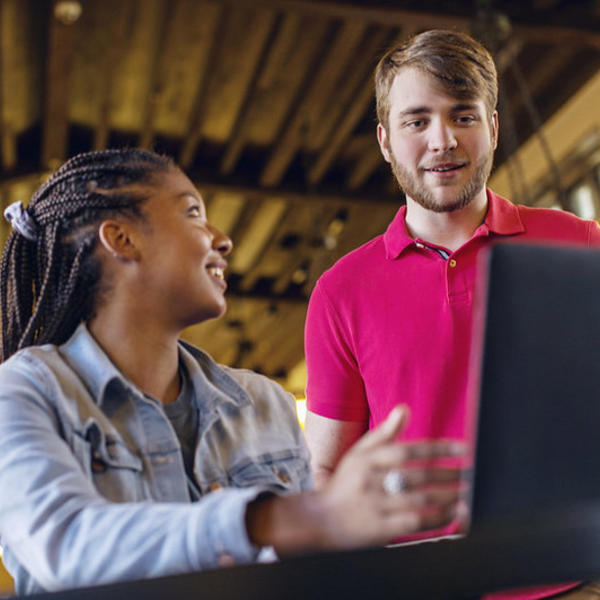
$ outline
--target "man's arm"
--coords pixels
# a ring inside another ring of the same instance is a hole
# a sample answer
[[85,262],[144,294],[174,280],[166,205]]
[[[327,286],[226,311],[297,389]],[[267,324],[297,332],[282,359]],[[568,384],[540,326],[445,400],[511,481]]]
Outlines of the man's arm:
[[305,431],[311,455],[316,487],[320,488],[328,479],[342,456],[368,429],[368,409],[362,379],[346,324],[319,281],[311,294],[306,320],[305,333],[305,351],[308,375],[307,390],[308,408]]
[[308,410],[306,419],[305,432],[307,441],[311,454],[311,465],[313,470],[316,489],[320,489],[328,481],[342,456],[368,429],[368,421],[341,421],[324,417]]

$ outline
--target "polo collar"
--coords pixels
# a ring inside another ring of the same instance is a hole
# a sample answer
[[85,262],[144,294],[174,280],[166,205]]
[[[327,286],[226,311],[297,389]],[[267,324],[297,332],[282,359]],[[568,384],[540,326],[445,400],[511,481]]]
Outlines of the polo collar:
[[[521,220],[518,208],[508,200],[487,188],[488,208],[483,224],[474,233],[472,237],[489,232],[499,235],[512,235],[524,232],[525,228]],[[398,211],[383,236],[386,258],[395,259],[407,248],[413,245],[415,241],[410,235],[407,229],[405,220],[406,212],[406,206],[402,206]]]

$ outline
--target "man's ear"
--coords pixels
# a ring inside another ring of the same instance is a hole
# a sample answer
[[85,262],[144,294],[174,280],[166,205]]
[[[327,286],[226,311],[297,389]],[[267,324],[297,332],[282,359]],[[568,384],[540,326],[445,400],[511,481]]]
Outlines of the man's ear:
[[494,150],[497,148],[498,142],[498,134],[499,128],[498,111],[493,111],[491,118],[491,126],[493,146]]
[[389,143],[387,133],[385,129],[381,123],[378,123],[377,128],[377,137],[380,149],[383,156],[386,162],[391,163]]
[[131,224],[125,222],[113,220],[107,220],[102,222],[99,228],[99,241],[103,248],[114,258],[126,261],[139,261],[140,253],[135,241],[135,236]]

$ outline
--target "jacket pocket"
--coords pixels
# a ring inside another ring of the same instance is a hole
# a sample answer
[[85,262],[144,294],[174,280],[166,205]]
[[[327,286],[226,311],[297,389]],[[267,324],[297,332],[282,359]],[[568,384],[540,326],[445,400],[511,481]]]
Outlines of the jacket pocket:
[[95,421],[87,424],[86,429],[82,432],[74,432],[75,453],[86,474],[101,495],[114,502],[138,501],[144,499],[143,487],[143,463],[140,457],[131,451],[123,442],[112,434],[103,431]]
[[266,453],[256,457],[247,459],[232,466],[227,473],[232,485],[238,487],[262,486],[279,493],[285,492],[290,493],[301,492],[302,485],[309,473],[309,465],[299,449],[287,449],[273,453]]

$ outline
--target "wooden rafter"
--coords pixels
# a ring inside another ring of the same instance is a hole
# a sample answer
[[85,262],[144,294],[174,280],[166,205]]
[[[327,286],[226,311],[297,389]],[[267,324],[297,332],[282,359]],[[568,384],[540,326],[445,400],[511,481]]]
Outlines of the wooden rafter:
[[[436,11],[427,11],[409,10],[398,7],[390,8],[389,3],[379,3],[371,2],[367,5],[361,5],[344,1],[310,0],[222,0],[228,3],[237,5],[244,4],[291,11],[306,12],[324,17],[350,19],[360,19],[370,23],[388,26],[409,27],[416,31],[434,28],[462,29],[468,30],[474,21],[473,16],[446,14]],[[540,23],[534,25],[512,22],[513,34],[527,42],[546,42],[550,40],[558,44],[569,42],[600,48],[600,33],[592,29],[569,26],[558,26]]]
[[110,126],[110,116],[113,100],[112,93],[118,64],[125,50],[128,30],[133,16],[134,3],[130,2],[124,2],[120,0],[112,0],[110,6],[110,30],[109,41],[101,58],[101,65],[97,72],[104,82],[101,88],[103,96],[100,102],[100,106],[97,125],[95,129],[93,146],[94,150],[100,150],[106,148],[108,143]]
[[158,39],[155,49],[150,76],[149,92],[144,109],[144,115],[138,145],[143,148],[150,148],[154,138],[154,123],[162,98],[164,90],[164,81],[166,73],[173,61],[174,43],[177,36],[177,12],[181,5],[182,0],[168,0],[163,6],[165,11],[160,20]]
[[[303,228],[303,234],[299,246],[289,253],[284,261],[280,270],[280,274],[272,286],[273,293],[277,295],[284,293],[290,284],[296,270],[302,267],[308,256],[312,256],[315,252],[314,243],[314,239],[317,235],[322,236],[324,232],[320,230],[333,219],[335,214],[339,209],[341,205],[324,205],[310,207],[310,216],[313,222],[310,228]],[[315,231],[317,224],[321,224],[321,227]]]
[[49,24],[45,82],[45,96],[42,149],[41,155],[43,167],[47,167],[61,161],[66,157],[69,122],[69,117],[71,70],[78,30],[77,22],[64,22],[57,17],[55,11],[60,0],[53,0]]
[[245,90],[244,97],[237,115],[229,137],[229,141],[221,163],[220,170],[222,174],[228,174],[233,170],[245,143],[247,131],[249,127],[252,111],[252,101],[256,91],[257,83],[264,71],[265,67],[268,63],[270,55],[278,33],[281,20],[281,16],[273,15],[269,28],[268,34],[263,38],[257,61],[251,77]]
[[15,50],[16,45],[11,36],[14,29],[14,22],[18,15],[18,6],[14,0],[9,2],[5,1],[0,4],[0,29],[1,33],[0,48],[0,110],[1,162],[3,170],[11,170],[17,165],[17,158],[16,137],[14,128],[6,114],[6,102],[10,92],[7,85],[6,78],[8,71],[8,65],[13,63],[11,55]]
[[188,134],[184,140],[182,148],[179,154],[178,161],[183,168],[187,168],[192,162],[201,136],[212,83],[218,72],[217,63],[223,47],[227,22],[227,9],[219,6],[219,12],[208,51],[208,56],[203,70],[199,77],[200,82],[193,105],[193,112],[190,122]]
[[253,289],[258,280],[263,276],[263,268],[265,256],[268,255],[276,244],[278,239],[278,229],[285,217],[282,217],[279,223],[274,226],[271,231],[266,244],[256,258],[253,264],[244,276],[238,288],[243,292],[248,292]]
[[310,184],[314,185],[320,182],[339,152],[343,145],[365,113],[373,97],[372,71],[373,67],[372,61],[380,49],[385,46],[385,41],[390,35],[390,30],[386,28],[378,28],[367,43],[361,48],[362,59],[357,61],[354,71],[348,79],[348,90],[352,90],[348,98],[348,103],[340,116],[331,136],[319,155],[315,163],[310,170],[308,176]]
[[[363,36],[366,26],[361,23],[349,22],[340,28],[328,51],[323,54],[319,53],[319,67],[316,73],[311,73],[311,78],[307,89],[302,90],[303,98],[285,129],[276,146],[272,152],[261,178],[263,185],[273,186],[279,183],[285,172],[304,140],[303,131],[319,118],[323,106],[333,91],[342,71],[347,65],[349,59],[355,51]],[[323,55],[327,58],[322,59]]]
[[376,169],[382,164],[383,158],[379,150],[376,146],[374,146],[367,149],[362,157],[355,165],[347,179],[346,185],[349,190],[355,190],[361,187]]

